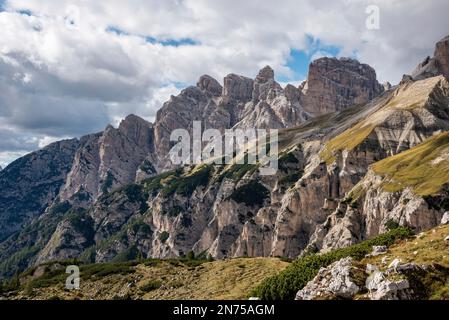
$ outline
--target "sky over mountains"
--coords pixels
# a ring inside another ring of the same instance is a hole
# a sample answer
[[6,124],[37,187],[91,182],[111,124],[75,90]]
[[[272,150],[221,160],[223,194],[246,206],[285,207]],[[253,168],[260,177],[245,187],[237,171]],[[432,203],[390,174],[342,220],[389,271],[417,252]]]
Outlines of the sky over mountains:
[[[221,80],[228,72],[254,76],[260,68],[268,64],[276,70],[277,81],[297,83],[305,78],[310,60],[322,56],[351,56],[374,67],[381,81],[398,82],[404,72],[409,72],[426,56],[432,54],[434,43],[449,32],[449,3],[443,0],[421,1],[364,1],[282,0],[275,3],[267,1],[172,0],[166,1],[124,1],[12,0],[0,2],[0,119],[0,165],[5,165],[18,156],[61,138],[77,136],[101,130],[109,123],[115,124],[128,113],[135,113],[149,120],[153,119],[156,111],[168,97],[188,85],[194,84],[201,74],[209,74]],[[380,30],[368,30],[365,25],[367,5],[378,5],[380,12]]]

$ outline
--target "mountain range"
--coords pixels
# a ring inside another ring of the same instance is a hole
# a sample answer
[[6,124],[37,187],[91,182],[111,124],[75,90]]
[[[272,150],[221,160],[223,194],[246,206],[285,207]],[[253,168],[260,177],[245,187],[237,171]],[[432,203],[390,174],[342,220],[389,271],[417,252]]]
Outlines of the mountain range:
[[[298,87],[291,85],[283,87],[275,81],[274,72],[269,66],[262,68],[255,79],[233,74],[227,75],[221,84],[210,76],[201,76],[196,85],[185,89],[164,103],[153,124],[133,114],[125,118],[117,128],[108,125],[104,131],[75,139],[60,141],[18,159],[0,171],[0,277],[8,277],[33,266],[56,260],[77,259],[90,263],[129,261],[138,258],[163,258],[182,257],[193,251],[194,255],[219,259],[233,257],[295,257],[312,252],[325,252],[355,244],[385,232],[392,223],[423,231],[437,226],[449,208],[449,36],[437,42],[434,56],[424,59],[410,75],[405,75],[399,85],[379,84],[374,68],[350,58],[321,58],[311,63],[307,80]],[[258,128],[279,129],[279,170],[275,176],[259,175],[258,164],[201,165],[175,166],[169,159],[171,131],[180,128],[192,131],[193,121],[200,121],[204,130],[211,128],[220,130]]]

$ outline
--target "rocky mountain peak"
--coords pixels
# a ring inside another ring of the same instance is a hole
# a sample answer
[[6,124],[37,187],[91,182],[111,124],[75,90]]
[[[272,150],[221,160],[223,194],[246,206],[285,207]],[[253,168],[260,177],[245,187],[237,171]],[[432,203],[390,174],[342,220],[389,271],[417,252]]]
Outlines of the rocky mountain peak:
[[265,83],[269,81],[274,81],[274,71],[270,66],[266,66],[260,70],[256,78],[256,82],[261,83]]
[[219,82],[210,76],[208,75],[202,75],[198,81],[197,83],[197,87],[207,94],[207,93],[213,96],[217,97],[221,95],[223,89]]
[[437,66],[440,71],[445,77],[449,79],[449,36],[446,36],[446,37],[439,41],[436,45],[435,53],[434,55],[437,62]]
[[304,95],[302,102],[306,111],[315,116],[342,110],[353,105],[366,103],[381,94],[384,90],[383,86],[377,81],[375,70],[367,64],[363,64],[354,59],[348,58],[335,58],[323,57],[312,62],[309,67],[309,72],[307,81],[302,90]]
[[244,102],[251,100],[254,81],[253,79],[246,77],[234,74],[228,74],[224,79],[223,96],[227,99],[239,101]]

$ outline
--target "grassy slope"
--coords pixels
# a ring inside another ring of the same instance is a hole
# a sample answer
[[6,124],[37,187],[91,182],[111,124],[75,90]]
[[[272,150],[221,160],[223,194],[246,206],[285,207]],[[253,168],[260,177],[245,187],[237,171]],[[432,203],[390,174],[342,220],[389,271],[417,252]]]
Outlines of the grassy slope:
[[[146,260],[140,263],[102,264],[83,266],[81,270],[81,290],[69,291],[64,289],[66,274],[62,271],[43,274],[31,281],[23,282],[21,290],[8,296],[9,299],[124,299],[203,299],[207,300],[222,299],[246,299],[251,294],[261,293],[260,289],[269,287],[269,295],[261,294],[269,300],[271,295],[276,296],[285,290],[285,296],[281,295],[283,299],[292,299],[296,291],[311,279],[320,267],[327,265],[345,256],[353,256],[364,264],[371,263],[380,266],[382,258],[386,256],[389,262],[398,257],[403,262],[413,262],[421,264],[438,264],[449,269],[449,242],[443,239],[449,235],[449,225],[444,225],[406,240],[396,241],[408,234],[400,229],[348,248],[335,250],[327,254],[300,259],[291,264],[276,258],[242,258],[200,263],[196,261],[184,262],[177,260]],[[372,258],[363,258],[366,253],[370,252],[371,245],[394,243],[390,246],[387,254]],[[449,299],[449,278],[446,285],[432,288],[432,299]],[[272,287],[270,279],[275,280]],[[434,284],[430,278],[430,285]]]
[[375,173],[384,177],[382,187],[387,191],[393,192],[401,190],[407,187],[411,187],[415,193],[423,196],[433,194],[439,191],[444,184],[449,183],[449,132],[444,132],[429,139],[423,143],[411,149],[394,156],[385,159],[374,164],[372,168]]
[[[264,279],[284,270],[290,264],[275,258],[240,258],[234,259],[201,263],[199,266],[186,265],[176,260],[153,260],[133,266],[123,264],[124,268],[108,265],[114,273],[98,276],[100,270],[105,271],[106,266],[94,265],[81,269],[81,279],[80,290],[68,291],[64,289],[65,274],[55,276],[56,281],[50,280],[51,285],[43,287],[38,286],[30,290],[26,290],[26,283],[20,292],[9,298],[18,299],[22,298],[29,299],[96,299],[114,299],[126,297],[132,299],[206,299],[210,300],[223,299],[246,299],[250,290]],[[159,289],[149,290],[152,286]],[[93,267],[99,269],[92,272]]]
[[377,111],[361,121],[354,126],[329,141],[320,155],[322,159],[328,163],[335,162],[335,153],[339,151],[348,150],[352,150],[363,142],[377,126],[381,125],[389,116],[398,111],[423,107],[427,101],[430,94],[435,87],[442,79],[441,76],[415,82],[397,90],[397,94],[389,100]]
[[[449,236],[449,225],[444,225],[422,233],[415,238],[408,241],[401,242],[390,247],[387,254],[362,260],[363,263],[369,263],[381,266],[381,260],[386,257],[389,264],[394,259],[398,258],[404,263],[414,263],[427,265],[436,264],[449,268],[449,241],[444,241],[445,237]],[[449,279],[447,279],[445,286],[432,288],[433,293],[429,299],[440,299],[449,300]]]

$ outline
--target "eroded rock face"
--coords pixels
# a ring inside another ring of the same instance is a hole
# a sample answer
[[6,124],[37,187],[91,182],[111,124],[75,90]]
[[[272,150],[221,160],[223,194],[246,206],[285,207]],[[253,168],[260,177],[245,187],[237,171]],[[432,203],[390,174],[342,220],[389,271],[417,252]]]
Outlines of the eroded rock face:
[[53,201],[59,193],[61,188],[65,183],[79,143],[77,139],[56,142],[38,151],[25,156],[17,160],[0,172],[0,240],[3,240],[14,232],[22,229],[23,225],[29,222],[44,211]]
[[339,59],[324,57],[316,60],[310,64],[307,81],[302,90],[304,96],[302,100],[305,111],[314,116],[343,110],[350,106],[358,104],[363,104],[371,100],[379,95],[384,91],[384,87],[378,83],[374,69],[367,65],[352,59],[344,58]]
[[438,42],[437,43],[435,48],[434,57],[427,57],[424,61],[419,64],[412,74],[412,78],[415,80],[419,80],[440,75],[442,75],[449,79],[449,35]]
[[122,121],[118,129],[108,126],[103,132],[96,134],[83,137],[80,141],[80,146],[77,150],[71,169],[67,177],[67,181],[60,194],[61,201],[68,200],[74,201],[78,204],[83,203],[91,204],[100,195],[108,192],[116,188],[136,181],[137,172],[144,161],[154,151],[153,130],[152,125],[143,119],[133,115],[131,115]]

